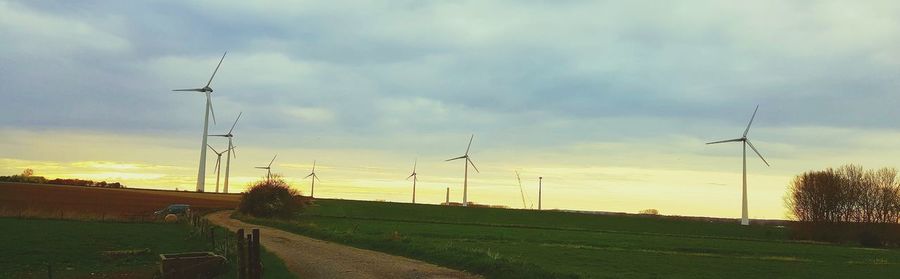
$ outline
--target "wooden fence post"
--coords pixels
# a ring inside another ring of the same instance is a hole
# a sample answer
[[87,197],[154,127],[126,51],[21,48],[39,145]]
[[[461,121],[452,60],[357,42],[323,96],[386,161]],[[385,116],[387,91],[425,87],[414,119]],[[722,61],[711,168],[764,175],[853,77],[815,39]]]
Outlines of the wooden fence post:
[[237,245],[235,253],[238,266],[238,279],[247,279],[247,259],[246,255],[244,229],[238,229],[236,233],[236,243]]
[[253,256],[253,261],[251,261],[253,268],[254,274],[253,279],[260,279],[262,274],[260,258],[260,233],[259,229],[253,229],[252,232],[253,244],[253,248],[252,252]]

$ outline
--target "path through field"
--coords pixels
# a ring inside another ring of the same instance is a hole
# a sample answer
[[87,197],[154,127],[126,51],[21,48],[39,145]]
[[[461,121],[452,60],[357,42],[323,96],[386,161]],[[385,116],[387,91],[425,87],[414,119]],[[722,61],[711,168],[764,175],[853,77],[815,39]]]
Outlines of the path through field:
[[273,228],[245,223],[230,218],[232,211],[220,211],[207,215],[207,219],[217,225],[225,227],[232,231],[242,228],[246,230],[252,228],[259,228],[261,236],[260,242],[266,249],[283,259],[288,269],[302,278],[480,278],[480,277],[460,271],[450,269],[419,261],[378,252],[350,247],[294,234]]

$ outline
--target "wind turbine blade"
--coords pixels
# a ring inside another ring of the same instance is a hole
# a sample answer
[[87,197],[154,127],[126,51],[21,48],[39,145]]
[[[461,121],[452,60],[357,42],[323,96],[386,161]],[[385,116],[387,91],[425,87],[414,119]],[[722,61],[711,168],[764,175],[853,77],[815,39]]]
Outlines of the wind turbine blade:
[[414,163],[414,167],[413,172],[414,173],[416,172],[417,164],[417,158]]
[[207,144],[207,145],[213,152],[218,153],[211,145]]
[[313,174],[313,178],[317,181],[321,182],[317,175]]
[[273,163],[277,156],[277,153],[273,158],[268,165],[268,167],[271,167],[272,163]]
[[316,162],[314,159],[314,163],[312,168],[312,172],[314,173],[316,164]]
[[201,92],[205,92],[201,89],[176,89],[171,91],[186,91]]
[[268,167],[256,167],[254,168],[261,169],[268,169]]
[[227,135],[207,135],[210,137],[227,137]]
[[238,117],[236,119],[234,123],[233,124],[233,125],[227,134],[231,134],[236,125],[236,124],[241,117],[242,116],[242,112],[240,112]]
[[759,157],[767,166],[771,166],[770,165],[758,151],[752,144],[748,139],[747,141],[747,143],[751,148]]
[[406,180],[410,180],[408,179],[411,178],[415,176],[415,173],[414,173],[410,175],[406,178]]
[[304,179],[306,178],[310,178],[308,177],[313,176],[313,173],[310,173],[310,174],[304,177]]
[[739,139],[734,139],[726,140],[711,142],[705,143],[708,144],[714,144],[730,142],[738,142],[744,140],[741,138],[737,138]]
[[216,119],[214,111],[211,100],[211,96],[210,93],[207,93],[207,104],[209,109],[212,116],[213,122],[214,120],[214,125],[216,125]]
[[217,157],[216,166],[215,164],[216,172],[214,173],[219,173],[220,168],[219,168],[221,160],[221,156],[219,156]]
[[463,156],[458,157],[445,160],[446,161],[451,161],[460,159],[468,157],[465,155]]
[[234,146],[231,150],[231,155],[232,153],[233,158],[236,158],[236,147],[238,146]]
[[474,136],[474,134],[472,134],[470,138],[470,141],[467,147],[467,149],[465,153],[467,155],[470,149]]
[[209,87],[210,84],[217,72],[217,71],[222,63],[223,59],[224,60],[226,53],[227,55],[227,50],[223,55],[213,73],[206,86]]
[[753,113],[747,127],[746,128],[744,134],[743,132],[743,137],[746,137],[749,131],[751,125],[754,119],[759,107],[759,105],[757,105],[756,108]]
[[466,160],[468,163],[472,165],[472,166],[476,171],[476,172],[480,173],[480,171],[478,169],[471,160],[467,157]]

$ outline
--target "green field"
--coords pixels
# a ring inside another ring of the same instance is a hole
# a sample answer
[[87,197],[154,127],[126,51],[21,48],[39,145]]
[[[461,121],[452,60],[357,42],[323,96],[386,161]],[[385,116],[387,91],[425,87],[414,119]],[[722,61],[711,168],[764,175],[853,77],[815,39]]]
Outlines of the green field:
[[[52,266],[54,278],[153,278],[158,268],[159,254],[211,250],[206,241],[201,241],[191,235],[189,227],[183,224],[107,222],[39,219],[0,218],[0,226],[6,236],[0,244],[0,278],[47,278],[47,264]],[[290,274],[279,259],[263,250],[261,257],[269,278],[292,278]],[[124,250],[138,250],[149,248],[149,252],[128,256],[105,256],[101,251]],[[223,278],[235,278],[234,266]]]
[[449,207],[392,203],[331,200],[317,200],[316,205],[294,220],[275,220],[241,217],[246,221],[269,225],[309,236],[423,260],[496,278],[518,278],[567,277],[598,278],[896,278],[900,272],[900,250],[868,249],[845,246],[795,242],[787,240],[788,231],[783,228],[759,226],[744,227],[731,223],[635,216],[597,215],[544,211]]

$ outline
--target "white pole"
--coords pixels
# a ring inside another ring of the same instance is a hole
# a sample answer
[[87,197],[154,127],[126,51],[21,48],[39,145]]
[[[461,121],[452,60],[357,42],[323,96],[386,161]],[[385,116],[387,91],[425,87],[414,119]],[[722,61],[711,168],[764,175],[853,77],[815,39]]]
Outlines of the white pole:
[[746,154],[746,141],[743,141],[743,176],[742,199],[742,214],[741,225],[749,225],[748,213],[747,190],[747,177]]
[[414,180],[413,181],[413,190],[412,203],[415,204],[416,190],[416,185],[417,177],[415,176],[413,176]]
[[229,178],[230,172],[230,160],[232,155],[231,154],[233,146],[232,143],[232,138],[230,137],[228,138],[229,142],[228,148],[229,148],[226,161],[226,171],[225,175],[223,193],[228,193]]
[[206,94],[207,98],[206,105],[206,112],[204,116],[204,121],[203,134],[201,146],[200,160],[199,165],[197,182],[196,187],[196,192],[204,192],[205,184],[205,176],[206,154],[207,144],[208,130],[209,110],[211,101],[208,91]]
[[467,200],[467,185],[468,167],[469,163],[468,161],[468,157],[466,157],[465,160],[465,166],[464,185],[464,191],[463,202],[463,206],[467,206],[468,205]]
[[539,177],[539,205],[538,210],[541,210],[542,206],[542,177]]
[[216,180],[216,193],[220,192],[219,191],[219,186],[221,170],[220,160],[222,154],[217,154],[217,161]]

